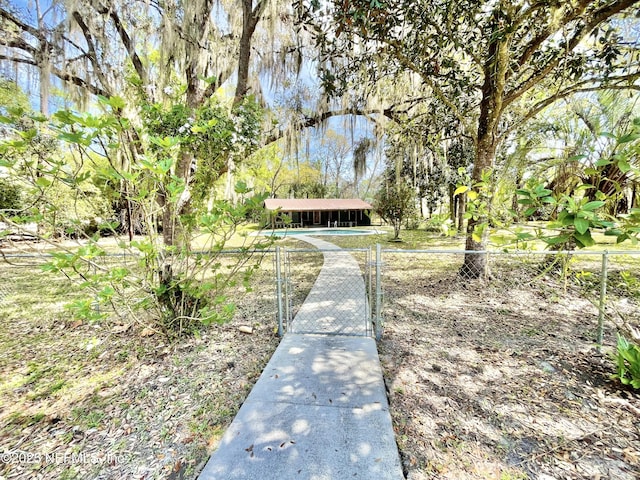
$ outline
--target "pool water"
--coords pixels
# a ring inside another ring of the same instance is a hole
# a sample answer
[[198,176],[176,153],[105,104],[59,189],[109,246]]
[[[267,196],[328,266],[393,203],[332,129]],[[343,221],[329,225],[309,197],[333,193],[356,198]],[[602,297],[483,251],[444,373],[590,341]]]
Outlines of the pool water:
[[306,229],[303,228],[299,229],[291,229],[275,231],[267,231],[263,232],[263,235],[280,237],[306,235],[318,236],[331,235],[339,235],[345,236],[352,235],[370,235],[379,233],[373,230],[345,229],[333,228],[311,229]]

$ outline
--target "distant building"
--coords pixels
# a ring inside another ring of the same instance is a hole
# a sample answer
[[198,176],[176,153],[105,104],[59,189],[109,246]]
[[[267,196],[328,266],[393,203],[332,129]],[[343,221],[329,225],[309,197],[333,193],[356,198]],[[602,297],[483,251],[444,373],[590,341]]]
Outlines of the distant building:
[[270,212],[270,222],[272,228],[320,227],[325,226],[338,227],[371,226],[370,213],[373,207],[368,203],[359,199],[268,199],[264,202],[266,210]]

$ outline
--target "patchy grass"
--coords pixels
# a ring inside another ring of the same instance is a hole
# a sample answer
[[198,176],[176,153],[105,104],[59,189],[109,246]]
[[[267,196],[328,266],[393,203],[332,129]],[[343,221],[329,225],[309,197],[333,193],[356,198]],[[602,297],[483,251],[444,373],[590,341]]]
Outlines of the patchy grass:
[[[433,256],[384,252],[385,333],[380,349],[396,432],[406,472],[410,479],[453,478],[613,478],[628,479],[640,477],[640,434],[637,420],[640,410],[638,395],[610,381],[613,365],[607,357],[593,351],[597,308],[589,301],[598,290],[601,255],[573,257],[568,282],[558,281],[557,271],[532,268],[541,257],[523,258],[516,269],[511,262],[492,257],[493,278],[488,282],[462,282],[455,276],[463,257],[442,255]],[[274,270],[267,257],[253,279],[253,292],[235,291],[236,314],[232,322],[204,330],[189,338],[170,343],[157,335],[141,336],[142,326],[117,322],[79,323],[62,306],[80,295],[67,281],[41,272],[36,265],[0,265],[0,452],[26,452],[39,461],[0,463],[0,476],[11,478],[194,478],[239,408],[277,345]],[[610,314],[637,315],[640,286],[640,256],[610,256]],[[419,231],[402,231],[403,243],[386,243],[391,233],[385,228],[384,233],[370,236],[323,238],[345,248],[369,248],[379,242],[391,249],[462,249],[465,239],[439,236]],[[290,253],[294,311],[304,300],[323,262],[320,253]],[[288,238],[276,241],[288,251],[310,248],[307,244]],[[612,347],[614,328],[607,322],[606,348]],[[254,327],[252,336],[238,332],[241,324]],[[364,266],[367,256],[354,252]]]
[[[268,259],[255,274],[252,293],[240,287],[232,295],[236,304],[236,314],[231,322],[204,330],[191,337],[169,343],[159,335],[143,336],[143,326],[133,323],[127,325],[113,319],[99,323],[82,323],[70,317],[63,305],[82,296],[66,279],[42,272],[32,259],[21,258],[16,265],[0,264],[0,451],[14,455],[0,465],[0,477],[28,479],[37,478],[194,478],[242,403],[277,345],[273,269]],[[314,269],[306,266],[306,284],[311,285]],[[238,329],[242,325],[253,327],[253,334],[242,334]],[[303,300],[306,293],[300,289],[297,295]]]

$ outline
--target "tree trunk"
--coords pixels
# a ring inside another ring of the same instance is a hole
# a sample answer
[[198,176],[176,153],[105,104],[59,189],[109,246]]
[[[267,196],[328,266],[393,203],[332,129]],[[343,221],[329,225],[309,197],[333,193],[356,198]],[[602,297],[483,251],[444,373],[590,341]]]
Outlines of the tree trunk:
[[234,104],[239,104],[246,95],[248,91],[248,77],[251,49],[251,41],[262,12],[265,0],[261,0],[254,11],[253,6],[253,0],[242,0],[243,16],[243,27],[240,40],[239,49],[238,72],[238,79],[235,93]]
[[[486,244],[488,229],[484,228],[480,236],[477,231],[481,225],[485,224],[489,220],[484,216],[475,216],[468,219],[467,228],[467,235],[465,248],[469,253],[465,254],[464,263],[459,272],[460,276],[471,279],[483,277],[488,274],[486,253],[470,253],[474,251],[484,251],[486,248]],[[484,172],[491,168],[495,159],[496,145],[486,136],[478,142],[475,164],[472,175],[472,181],[474,185],[481,180]],[[477,195],[481,195],[480,191]]]
[[[482,88],[482,96],[476,141],[476,150],[474,166],[471,179],[473,188],[481,199],[483,192],[476,185],[483,180],[484,173],[488,171],[493,167],[499,140],[497,133],[500,119],[502,112],[507,73],[509,66],[509,58],[508,51],[509,35],[496,34],[489,44],[488,49],[487,61],[484,66],[484,80]],[[482,234],[477,233],[478,227],[484,225],[489,221],[485,214],[481,212],[468,220],[466,247],[467,251],[482,251],[486,249],[486,242],[488,229],[482,227]],[[466,253],[464,263],[459,272],[462,277],[469,278],[478,278],[488,274],[486,253]],[[496,26],[498,23],[499,9],[494,12],[496,18]]]

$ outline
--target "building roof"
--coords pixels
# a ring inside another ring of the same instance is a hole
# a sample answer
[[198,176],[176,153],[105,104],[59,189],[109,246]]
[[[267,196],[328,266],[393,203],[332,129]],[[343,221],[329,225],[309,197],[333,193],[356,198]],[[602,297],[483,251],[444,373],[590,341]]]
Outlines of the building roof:
[[374,207],[368,203],[359,199],[266,199],[264,203],[267,210],[298,211],[326,211],[349,210],[370,210]]

